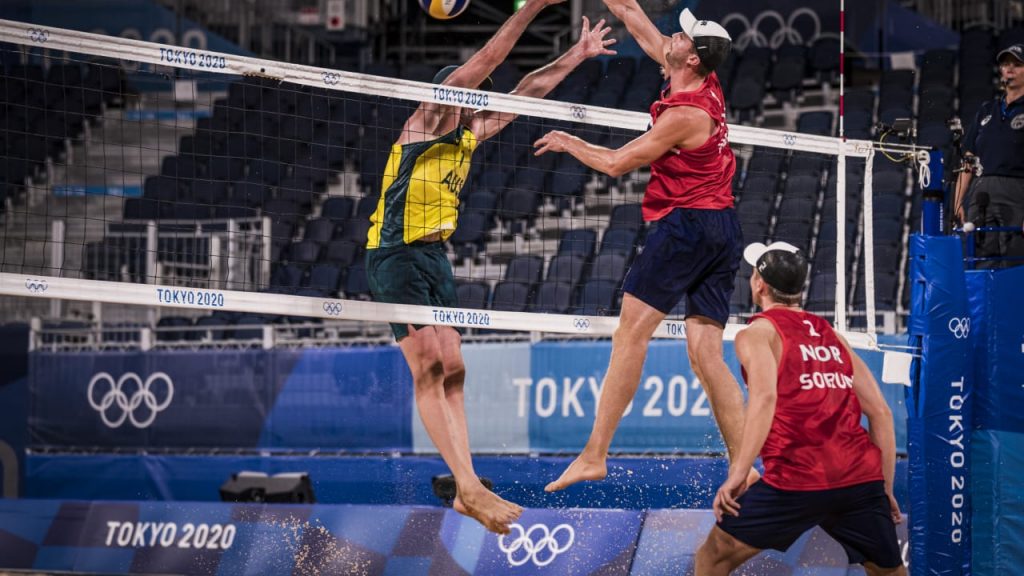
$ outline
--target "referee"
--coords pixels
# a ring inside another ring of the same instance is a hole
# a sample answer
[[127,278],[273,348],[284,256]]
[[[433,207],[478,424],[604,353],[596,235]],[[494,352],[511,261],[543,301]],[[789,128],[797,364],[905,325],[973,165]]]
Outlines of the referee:
[[964,139],[965,159],[974,169],[962,172],[958,181],[954,202],[956,216],[963,222],[972,222],[978,226],[1014,227],[1016,232],[977,233],[976,256],[981,257],[1010,257],[1006,260],[982,262],[978,267],[985,268],[1007,267],[1024,263],[1024,161],[1024,72],[1024,44],[1015,44],[999,52],[997,57],[1003,94],[982,104]]

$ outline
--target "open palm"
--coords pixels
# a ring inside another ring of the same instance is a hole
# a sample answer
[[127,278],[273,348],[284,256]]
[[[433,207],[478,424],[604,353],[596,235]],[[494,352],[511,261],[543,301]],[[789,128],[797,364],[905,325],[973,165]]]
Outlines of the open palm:
[[607,48],[609,46],[616,43],[616,39],[606,39],[605,37],[612,29],[605,24],[605,20],[601,19],[591,29],[589,19],[584,15],[582,30],[577,45],[582,50],[585,57],[590,58],[602,55],[615,55],[616,52]]

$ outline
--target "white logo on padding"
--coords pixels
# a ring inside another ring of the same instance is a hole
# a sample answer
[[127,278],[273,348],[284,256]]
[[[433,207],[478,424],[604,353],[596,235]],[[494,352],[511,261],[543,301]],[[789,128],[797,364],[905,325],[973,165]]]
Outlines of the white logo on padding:
[[536,524],[527,529],[514,522],[510,526],[512,542],[505,542],[506,535],[499,536],[498,543],[499,547],[507,556],[508,561],[511,566],[516,567],[531,562],[539,568],[548,565],[559,555],[570,549],[575,540],[575,532],[572,526],[564,523],[557,526],[552,530],[544,524]]
[[955,317],[949,321],[948,326],[949,329],[956,339],[965,339],[969,336],[970,326],[970,317],[959,318]]
[[[143,381],[139,374],[128,372],[116,380],[110,373],[100,372],[93,376],[88,385],[87,398],[91,407],[99,413],[105,425],[111,428],[119,428],[127,419],[135,427],[141,429],[146,428],[154,422],[157,414],[167,408],[172,400],[174,392],[173,382],[166,373],[156,372]],[[151,388],[154,382],[162,380],[166,388],[166,398],[162,401],[158,401],[157,396]],[[135,388],[129,397],[124,388],[127,382],[135,382]],[[147,408],[142,412],[145,416],[141,421],[135,413],[143,404]],[[97,398],[97,389],[101,383],[105,383],[105,391]]]
[[1017,114],[1011,121],[1011,128],[1015,130],[1019,130],[1024,128],[1024,114]]

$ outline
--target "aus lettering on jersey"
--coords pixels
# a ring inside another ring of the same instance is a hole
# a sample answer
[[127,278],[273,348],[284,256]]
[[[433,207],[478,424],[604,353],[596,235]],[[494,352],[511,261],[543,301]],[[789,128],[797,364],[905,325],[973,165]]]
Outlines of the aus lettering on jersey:
[[[801,374],[799,378],[801,385],[801,390],[808,390],[814,388],[846,389],[852,387],[854,379],[846,374],[836,371],[815,371]],[[835,362],[841,365],[845,364],[839,348],[835,346],[817,346],[806,344],[800,344],[801,361],[817,363]]]

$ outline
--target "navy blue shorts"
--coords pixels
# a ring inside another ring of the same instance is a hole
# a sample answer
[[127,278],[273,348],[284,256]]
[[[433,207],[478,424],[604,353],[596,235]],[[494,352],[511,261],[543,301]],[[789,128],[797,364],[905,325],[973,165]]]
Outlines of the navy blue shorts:
[[634,260],[624,282],[623,291],[668,315],[685,294],[686,300],[686,316],[704,316],[724,326],[729,318],[729,305],[743,249],[743,237],[735,209],[705,210],[677,208],[659,221],[649,234],[640,252]]
[[755,548],[785,551],[805,532],[815,526],[819,526],[845,548],[851,564],[873,563],[882,568],[893,568],[903,564],[894,522],[891,517],[889,501],[882,481],[874,481],[837,489],[814,491],[792,491],[778,490],[760,480],[739,498],[739,516],[724,516],[718,527],[738,540]]

